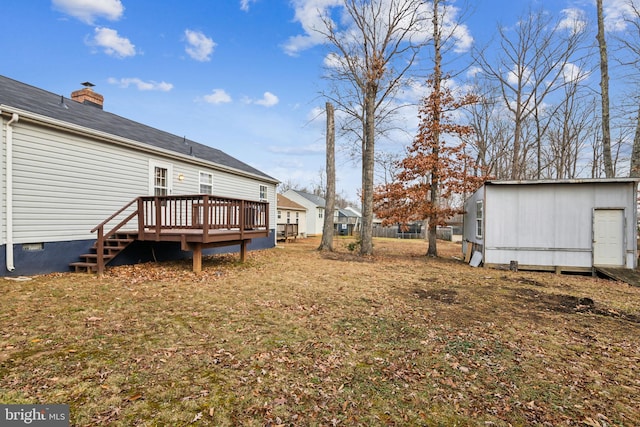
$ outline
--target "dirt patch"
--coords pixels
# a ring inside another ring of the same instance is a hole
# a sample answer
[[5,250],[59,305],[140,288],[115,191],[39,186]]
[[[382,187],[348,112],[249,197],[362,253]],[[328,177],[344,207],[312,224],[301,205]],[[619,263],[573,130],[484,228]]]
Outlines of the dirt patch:
[[450,289],[437,289],[427,290],[416,288],[412,293],[421,299],[429,299],[438,301],[447,304],[454,304],[458,302],[458,292],[454,290]]
[[531,289],[527,288],[513,288],[514,295],[518,299],[524,299],[527,304],[533,304],[542,309],[565,313],[591,313],[599,315],[618,318],[635,323],[640,323],[640,316],[610,309],[595,302],[592,298],[586,297],[578,297],[570,295],[558,294],[549,294]]

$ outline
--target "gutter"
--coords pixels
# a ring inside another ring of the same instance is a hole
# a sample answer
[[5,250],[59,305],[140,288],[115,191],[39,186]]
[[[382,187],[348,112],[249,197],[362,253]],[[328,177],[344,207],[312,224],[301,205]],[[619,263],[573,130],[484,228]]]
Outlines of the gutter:
[[5,182],[6,190],[6,261],[6,267],[9,272],[15,271],[13,251],[13,124],[19,121],[19,115],[16,113],[12,113],[11,119],[6,123],[6,166],[5,170],[6,174]]

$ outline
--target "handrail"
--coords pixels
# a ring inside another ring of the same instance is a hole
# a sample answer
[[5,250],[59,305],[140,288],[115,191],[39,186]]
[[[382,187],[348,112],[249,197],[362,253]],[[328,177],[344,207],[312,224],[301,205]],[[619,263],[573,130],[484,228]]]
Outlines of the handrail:
[[138,197],[134,199],[91,230],[92,233],[98,231],[97,236],[96,248],[97,260],[96,258],[97,266],[97,271],[98,275],[103,275],[105,265],[104,254],[104,246],[105,236],[110,236],[116,233],[120,228],[126,224],[138,214],[138,208],[126,218],[119,223],[106,234],[104,232],[105,225],[122,213],[132,205],[138,201]]
[[119,210],[113,214],[101,223],[95,227],[91,230],[92,233],[98,230],[98,228],[103,227],[114,218],[125,210],[138,200],[138,198],[135,198],[130,202]]

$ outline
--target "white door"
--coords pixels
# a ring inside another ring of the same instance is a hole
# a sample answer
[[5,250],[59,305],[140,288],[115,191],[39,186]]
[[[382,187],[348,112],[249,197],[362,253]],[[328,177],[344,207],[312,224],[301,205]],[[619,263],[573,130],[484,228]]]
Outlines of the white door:
[[619,209],[598,209],[594,210],[593,235],[593,261],[594,265],[624,266],[624,211]]

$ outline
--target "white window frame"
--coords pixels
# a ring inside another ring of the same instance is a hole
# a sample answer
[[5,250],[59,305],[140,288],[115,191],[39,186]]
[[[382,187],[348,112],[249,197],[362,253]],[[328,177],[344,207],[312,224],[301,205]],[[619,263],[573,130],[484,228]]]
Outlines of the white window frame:
[[260,185],[259,190],[260,201],[267,201],[268,193],[268,187],[265,185]]
[[475,233],[477,238],[483,238],[483,230],[484,208],[484,204],[482,200],[476,202],[476,216]]
[[[199,186],[198,191],[199,189],[199,194],[213,194],[213,173],[205,171],[199,171]],[[203,176],[205,176],[209,178],[209,182],[203,182]],[[203,191],[203,186],[207,186],[209,187],[209,191]]]
[[[173,191],[173,166],[171,163],[154,160],[149,160],[149,194],[155,197],[156,193],[156,188],[164,188],[166,191],[166,195],[171,195]],[[156,168],[163,169],[167,170],[166,183],[166,187],[160,187],[156,186]]]

